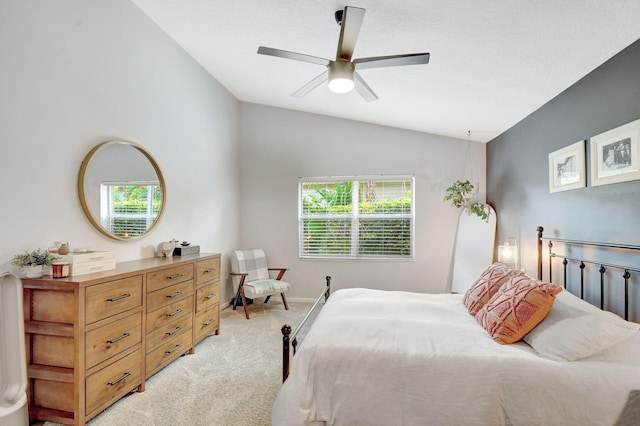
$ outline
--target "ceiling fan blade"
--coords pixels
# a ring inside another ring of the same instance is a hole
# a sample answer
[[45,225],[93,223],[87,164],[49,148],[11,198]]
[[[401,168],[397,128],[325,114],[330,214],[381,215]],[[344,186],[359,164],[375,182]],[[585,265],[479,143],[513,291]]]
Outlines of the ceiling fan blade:
[[430,54],[428,53],[417,53],[415,54],[407,54],[377,57],[361,58],[353,60],[353,62],[358,70],[363,69],[398,66],[426,64],[429,62]]
[[351,60],[359,34],[364,19],[365,9],[361,8],[346,6],[343,13],[336,59]]
[[317,87],[328,80],[328,70],[327,70],[316,77],[294,92],[292,96],[296,98],[300,98],[304,96]]
[[277,49],[261,46],[258,49],[257,53],[260,54],[284,58],[294,60],[317,64],[326,66],[330,63],[328,59],[321,58],[309,55]]
[[354,80],[356,90],[363,98],[366,102],[370,102],[374,101],[378,99],[378,97],[357,72],[354,72],[355,82]]

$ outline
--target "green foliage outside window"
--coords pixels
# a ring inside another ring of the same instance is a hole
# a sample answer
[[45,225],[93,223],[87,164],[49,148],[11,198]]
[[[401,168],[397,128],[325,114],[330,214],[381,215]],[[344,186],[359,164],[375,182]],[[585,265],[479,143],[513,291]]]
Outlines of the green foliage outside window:
[[[303,228],[304,238],[302,252],[309,255],[350,255],[352,234],[352,181],[327,184],[305,184],[305,189],[315,190],[303,197],[303,217]],[[393,256],[404,257],[411,256],[411,231],[411,218],[384,217],[384,215],[410,215],[412,211],[412,202],[410,190],[401,197],[359,202],[358,207],[357,229],[358,235],[358,255],[369,257],[386,257]],[[360,187],[359,200],[372,199],[371,194],[365,194],[366,188]],[[319,218],[307,217],[320,214]]]
[[[112,186],[112,192],[113,196],[112,215],[110,215],[108,229],[113,233],[117,235],[126,235],[133,237],[144,234],[148,228],[148,222],[155,220],[161,206],[161,197],[162,193],[158,185],[124,185],[122,186]],[[151,192],[151,207],[149,204],[149,192]]]
[[[148,185],[135,186],[122,186],[114,187],[114,201],[113,205],[114,213],[133,214],[137,213],[144,214],[146,213],[149,205],[148,196]],[[152,212],[157,214],[160,208],[161,202],[161,192],[156,184],[156,188],[153,192],[154,199],[152,201]]]

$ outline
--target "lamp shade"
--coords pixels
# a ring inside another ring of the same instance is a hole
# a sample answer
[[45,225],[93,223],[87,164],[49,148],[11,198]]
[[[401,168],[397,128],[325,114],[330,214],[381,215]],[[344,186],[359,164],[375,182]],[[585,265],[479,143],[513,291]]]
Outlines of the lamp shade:
[[498,246],[498,262],[502,263],[507,266],[514,269],[518,269],[518,250],[517,239],[514,237],[508,237],[503,244]]
[[355,67],[353,63],[349,61],[337,60],[330,63],[328,67],[329,74],[328,79],[328,86],[330,90],[336,93],[346,93],[354,89],[354,75]]

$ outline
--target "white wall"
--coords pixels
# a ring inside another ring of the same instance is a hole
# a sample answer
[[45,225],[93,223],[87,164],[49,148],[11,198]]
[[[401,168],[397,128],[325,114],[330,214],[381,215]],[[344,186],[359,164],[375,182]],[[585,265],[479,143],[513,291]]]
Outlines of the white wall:
[[[237,156],[238,102],[134,5],[127,0],[63,0],[55,1],[21,0],[0,0],[0,186],[1,190],[0,227],[0,270],[10,269],[8,264],[14,253],[51,246],[54,240],[69,241],[72,247],[87,246],[103,250],[115,250],[118,261],[152,257],[158,243],[174,238],[200,244],[204,252],[225,252],[238,245]],[[139,240],[123,242],[108,239],[92,228],[82,212],[76,192],[76,181],[81,161],[94,145],[109,139],[127,139],[137,142],[150,151],[162,169],[167,183],[167,210],[159,226],[148,236]],[[227,264],[223,262],[223,278]]]
[[[240,104],[136,7],[127,0],[60,0],[55,2],[0,0],[0,179],[2,191],[0,215],[0,270],[12,269],[8,263],[15,253],[50,246],[54,240],[70,241],[72,248],[83,246],[115,251],[119,262],[153,256],[158,243],[174,238],[200,244],[203,252],[223,252],[223,300],[231,299],[227,254],[235,247],[265,247],[273,263],[290,267],[287,277],[295,284],[292,297],[313,298],[327,274],[334,276],[334,287],[363,286],[433,292],[446,291],[458,212],[443,202],[444,190],[453,180],[464,178],[465,141],[250,104]],[[297,260],[297,181],[300,176],[383,174],[416,174],[416,260],[412,262],[343,262],[301,261]],[[94,229],[82,213],[75,186],[81,161],[93,146],[110,139],[131,139],[148,149],[162,168],[167,185],[167,211],[154,231],[143,239],[125,242],[108,239]],[[484,192],[484,144],[472,144]]]
[[[241,240],[244,248],[263,247],[266,251],[271,265],[278,267],[289,267],[286,277],[294,285],[290,297],[312,298],[322,289],[325,275],[331,275],[334,289],[355,286],[425,292],[443,292],[450,288],[449,272],[459,211],[443,202],[446,188],[455,180],[465,178],[466,141],[252,104],[242,103],[240,108],[241,126],[240,134],[241,166]],[[415,174],[416,226],[416,261],[335,261],[299,260],[297,254],[297,186],[299,176],[322,176],[369,175],[372,174]],[[481,197],[485,195],[485,144],[472,143],[472,155],[480,181]]]

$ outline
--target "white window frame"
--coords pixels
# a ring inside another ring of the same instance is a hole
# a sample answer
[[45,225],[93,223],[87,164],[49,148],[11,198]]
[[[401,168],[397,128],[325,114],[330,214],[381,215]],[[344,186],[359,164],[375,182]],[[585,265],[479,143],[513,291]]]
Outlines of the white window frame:
[[[369,175],[367,176],[310,177],[299,178],[298,191],[298,227],[299,259],[362,260],[414,260],[415,248],[415,175]],[[410,255],[393,255],[389,254],[379,255],[371,255],[359,254],[359,224],[361,219],[410,219]],[[410,187],[411,209],[410,213],[382,214],[360,214],[359,209],[359,187],[361,182],[376,181],[400,181],[402,180],[410,181]],[[304,221],[309,219],[342,220],[351,219],[351,250],[349,254],[305,253]],[[351,195],[351,214],[303,214],[303,185],[311,183],[330,183],[352,181]]]

